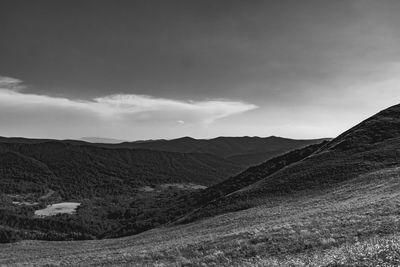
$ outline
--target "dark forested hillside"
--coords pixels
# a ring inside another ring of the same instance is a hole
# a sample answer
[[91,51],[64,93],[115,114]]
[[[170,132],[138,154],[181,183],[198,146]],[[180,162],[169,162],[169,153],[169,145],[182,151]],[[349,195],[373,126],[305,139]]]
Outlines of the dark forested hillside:
[[22,143],[0,143],[0,155],[1,191],[6,192],[44,191],[48,189],[57,190],[63,197],[68,198],[83,196],[101,196],[105,194],[118,194],[127,193],[140,186],[153,185],[165,183],[193,183],[208,186],[219,182],[240,171],[243,167],[228,160],[205,154],[179,153],[132,149],[112,149],[93,146],[77,145],[59,141],[26,144]]
[[[210,154],[192,153],[182,153],[122,148],[107,148],[78,141],[63,141],[15,138],[1,138],[0,143],[0,206],[0,242],[11,241],[18,239],[45,239],[56,240],[98,238],[134,234],[156,226],[165,221],[157,214],[174,199],[193,190],[217,183],[241,171],[245,167],[231,161]],[[65,214],[41,218],[34,215],[35,210],[42,209],[50,204],[70,201],[81,203],[75,215]]]

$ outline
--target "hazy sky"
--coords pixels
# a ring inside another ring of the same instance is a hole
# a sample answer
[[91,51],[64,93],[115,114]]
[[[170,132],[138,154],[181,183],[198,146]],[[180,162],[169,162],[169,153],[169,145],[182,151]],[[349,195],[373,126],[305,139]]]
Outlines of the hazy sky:
[[396,0],[288,0],[264,1],[248,0],[158,0],[103,1],[99,0],[0,0],[0,135],[59,138],[77,138],[85,136],[98,136],[131,140],[188,136],[207,138],[223,135],[228,136],[256,135],[263,136],[275,135],[296,138],[332,137],[382,109],[400,102],[400,1]]

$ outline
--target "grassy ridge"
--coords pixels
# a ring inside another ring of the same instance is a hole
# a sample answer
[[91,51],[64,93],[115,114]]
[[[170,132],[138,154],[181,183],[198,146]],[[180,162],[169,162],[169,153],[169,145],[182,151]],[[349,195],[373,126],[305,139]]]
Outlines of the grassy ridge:
[[253,207],[277,197],[287,196],[303,190],[321,190],[335,186],[339,183],[353,178],[357,176],[384,168],[398,166],[400,157],[400,105],[396,105],[378,113],[347,131],[320,148],[311,156],[276,172],[271,175],[266,175],[259,181],[233,193],[209,203],[189,216],[189,222],[193,218],[201,218],[241,209]]

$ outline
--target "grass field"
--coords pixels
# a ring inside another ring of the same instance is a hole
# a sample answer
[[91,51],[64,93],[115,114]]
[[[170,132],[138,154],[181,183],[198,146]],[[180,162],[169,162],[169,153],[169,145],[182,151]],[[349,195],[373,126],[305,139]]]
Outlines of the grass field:
[[88,241],[72,241],[56,242],[28,241],[0,245],[0,264],[9,265],[44,265],[48,264],[61,265],[105,265],[199,266],[323,266],[377,266],[382,262],[386,262],[386,266],[396,265],[399,260],[400,235],[397,235],[400,227],[400,168],[388,168],[356,177],[324,191],[302,191],[289,197],[274,197],[260,206],[246,210],[221,215],[189,224],[151,230],[135,236],[117,239]]

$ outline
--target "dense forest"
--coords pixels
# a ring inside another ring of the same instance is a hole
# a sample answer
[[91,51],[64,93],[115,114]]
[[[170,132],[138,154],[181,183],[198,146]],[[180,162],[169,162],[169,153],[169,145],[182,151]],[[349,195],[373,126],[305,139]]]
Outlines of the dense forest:
[[31,144],[19,143],[0,143],[0,193],[46,193],[49,189],[59,192],[63,199],[70,200],[85,197],[101,197],[108,195],[129,194],[133,190],[141,186],[169,183],[193,183],[208,186],[219,182],[244,169],[245,167],[225,159],[208,154],[163,152],[139,149],[114,149],[85,145],[79,145],[58,141]]

